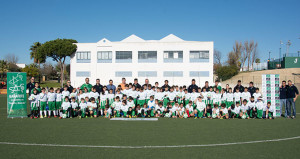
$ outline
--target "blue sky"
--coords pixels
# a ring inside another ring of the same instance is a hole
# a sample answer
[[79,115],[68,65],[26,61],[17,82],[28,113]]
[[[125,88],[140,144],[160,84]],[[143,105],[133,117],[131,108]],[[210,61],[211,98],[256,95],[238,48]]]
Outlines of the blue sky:
[[[13,0],[7,1],[1,0],[0,5],[0,54],[2,59],[6,54],[13,53],[19,57],[19,63],[32,63],[29,57],[29,48],[31,44],[37,41],[42,42],[59,38],[71,38],[75,39],[79,42],[96,42],[104,37],[112,41],[118,41],[123,39],[132,34],[136,35],[147,40],[154,39],[152,40],[160,39],[171,33],[185,40],[206,41],[214,41],[216,49],[222,52],[224,62],[227,57],[227,53],[231,51],[235,40],[241,41],[250,40],[257,41],[259,46],[260,58],[265,61],[268,57],[268,52],[271,51],[271,57],[278,58],[280,43],[280,39],[285,43],[291,39],[290,53],[297,53],[300,49],[300,0],[209,0],[183,0],[179,1],[171,0],[153,0],[149,1],[135,0],[124,0],[116,1],[112,0],[100,1],[83,0],[79,1],[75,0],[70,1],[66,0],[39,0],[17,1]],[[282,52],[285,53],[286,45],[282,45]]]

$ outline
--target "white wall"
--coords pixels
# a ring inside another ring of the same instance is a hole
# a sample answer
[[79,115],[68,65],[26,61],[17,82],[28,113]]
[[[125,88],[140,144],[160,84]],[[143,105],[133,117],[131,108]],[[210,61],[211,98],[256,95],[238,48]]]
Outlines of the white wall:
[[[121,82],[121,77],[115,77],[115,71],[132,71],[132,77],[126,77],[127,83],[132,82],[134,78],[138,78],[140,84],[144,84],[145,77],[138,77],[138,71],[157,71],[157,77],[150,77],[148,78],[151,84],[159,82],[160,87],[165,79],[169,80],[169,85],[188,85],[191,83],[191,79],[195,78],[198,85],[204,85],[204,81],[209,81],[211,85],[213,82],[213,42],[197,42],[193,41],[173,42],[161,42],[157,41],[147,42],[111,42],[107,41],[104,43],[101,40],[97,43],[77,43],[77,51],[91,51],[91,63],[76,63],[76,55],[72,55],[70,63],[71,65],[71,81],[73,86],[78,87],[84,83],[85,77],[76,77],[76,71],[91,71],[90,83],[94,84],[96,79],[100,78],[102,84],[108,84],[109,79],[114,80],[114,84],[117,85]],[[192,50],[209,50],[209,62],[191,63],[189,61],[189,52]],[[163,63],[163,51],[183,51],[183,63]],[[157,63],[138,63],[138,51],[157,51]],[[115,63],[115,51],[132,51],[132,63]],[[112,63],[97,63],[97,51],[112,51]],[[183,77],[163,77],[163,71],[183,71]],[[209,71],[209,77],[189,77],[189,71]]]

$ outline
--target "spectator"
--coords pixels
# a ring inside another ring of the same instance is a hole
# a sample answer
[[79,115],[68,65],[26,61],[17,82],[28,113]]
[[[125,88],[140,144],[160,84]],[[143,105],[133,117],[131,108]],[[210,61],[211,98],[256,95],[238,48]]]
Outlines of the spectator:
[[136,77],[134,80],[133,86],[135,86],[137,88],[141,88],[141,86],[138,82],[138,79]]
[[165,80],[165,83],[162,87],[162,91],[164,92],[166,87],[168,87],[168,89],[169,91],[171,87],[168,85],[168,80]]
[[288,117],[288,119],[291,115],[291,108],[293,111],[293,116],[291,117],[293,120],[296,116],[296,111],[295,102],[299,94],[299,92],[296,86],[292,84],[292,81],[290,80],[288,81],[287,94],[287,101],[288,115],[287,113]]
[[236,86],[234,87],[234,91],[235,93],[236,89],[239,89],[239,92],[242,92],[240,93],[244,92],[244,88],[241,84],[241,80],[238,80],[238,82]]
[[198,91],[198,87],[195,83],[195,79],[192,79],[192,83],[188,88],[188,93],[192,93],[192,90],[195,89],[197,93]]
[[85,81],[84,85],[83,83],[82,86],[81,85],[80,89],[84,90],[85,86],[87,88],[88,92],[90,92],[92,87],[92,86],[89,82],[89,78],[86,78]]
[[254,92],[255,93],[256,92],[256,88],[254,87],[254,83],[252,81],[249,83],[248,92],[250,92],[250,93],[252,97]]
[[284,104],[285,108],[285,115],[283,116],[287,117],[287,113],[288,114],[287,112],[288,110],[287,105],[287,98],[286,100],[287,96],[287,88],[288,86],[286,85],[286,81],[282,81],[282,85],[280,87],[280,113],[282,116],[282,108]]
[[122,78],[122,83],[118,84],[121,86],[122,90],[125,90],[126,80],[126,78]]
[[108,92],[111,88],[113,90],[113,94],[115,94],[116,87],[117,86],[113,85],[113,80],[109,80],[109,85],[108,83],[107,88]]
[[35,87],[35,81],[34,83],[35,79],[34,77],[31,77],[30,81],[27,85],[27,89],[29,89],[29,97],[31,95],[32,89],[36,88]]
[[94,86],[96,90],[96,92],[100,93],[98,94],[102,93],[103,89],[103,85],[100,84],[100,79],[96,79],[96,84]]

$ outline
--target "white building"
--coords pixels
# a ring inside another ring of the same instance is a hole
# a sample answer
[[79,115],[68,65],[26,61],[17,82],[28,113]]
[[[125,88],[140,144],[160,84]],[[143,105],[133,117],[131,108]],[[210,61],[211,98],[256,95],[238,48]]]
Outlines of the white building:
[[127,79],[127,83],[132,82],[136,78],[138,78],[141,85],[147,77],[152,85],[157,81],[161,87],[165,79],[169,80],[169,85],[189,85],[192,79],[196,79],[196,84],[204,85],[205,81],[213,82],[213,53],[214,47],[212,41],[205,42],[199,41],[185,41],[172,34],[171,34],[159,40],[144,40],[134,34],[121,41],[112,42],[105,38],[95,43],[75,43],[78,47],[76,53],[71,56],[70,64],[71,66],[71,82],[73,86],[78,87],[83,84],[86,77],[89,77],[92,84],[95,84],[95,81],[98,77],[101,81],[101,84],[107,84],[111,78],[116,86],[120,83],[123,76]]

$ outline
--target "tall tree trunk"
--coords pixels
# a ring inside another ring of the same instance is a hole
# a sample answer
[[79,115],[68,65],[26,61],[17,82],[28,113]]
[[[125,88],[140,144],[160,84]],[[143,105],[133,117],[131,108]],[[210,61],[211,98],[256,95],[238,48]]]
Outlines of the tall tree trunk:
[[61,75],[60,79],[61,77],[61,87],[63,87],[63,81],[64,75],[63,74],[64,68],[63,67],[63,63],[60,61]]

